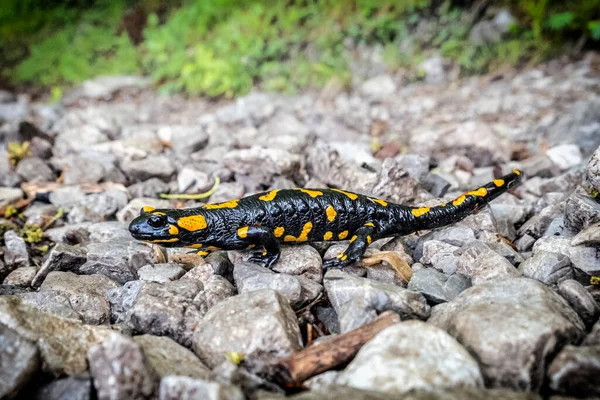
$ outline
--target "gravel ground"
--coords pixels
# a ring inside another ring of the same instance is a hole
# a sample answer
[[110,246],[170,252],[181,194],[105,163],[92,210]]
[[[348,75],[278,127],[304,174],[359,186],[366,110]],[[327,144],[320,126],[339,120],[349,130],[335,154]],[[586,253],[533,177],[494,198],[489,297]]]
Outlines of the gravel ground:
[[[348,93],[330,84],[324,91],[291,97],[255,92],[234,101],[212,101],[158,96],[140,80],[105,78],[72,91],[57,106],[33,102],[25,95],[2,93],[0,107],[0,149],[13,141],[30,141],[30,154],[12,166],[6,150],[0,150],[0,226],[4,241],[0,271],[0,398],[21,397],[45,399],[279,399],[287,394],[263,375],[260,366],[306,347],[308,330],[325,338],[358,328],[388,309],[399,314],[403,321],[380,332],[346,367],[311,378],[296,399],[506,399],[526,399],[600,396],[600,286],[593,285],[600,273],[600,203],[592,197],[600,191],[600,55],[591,53],[579,62],[555,61],[535,69],[461,80],[442,75],[437,84],[407,82],[374,69]],[[491,180],[515,167],[524,170],[525,182],[513,192],[502,195],[487,208],[451,227],[373,243],[368,252],[393,251],[410,264],[415,274],[407,285],[387,263],[367,269],[354,266],[322,273],[322,261],[348,244],[286,246],[273,271],[248,263],[246,252],[213,252],[204,263],[182,260],[180,249],[166,251],[132,240],[126,226],[142,207],[192,207],[199,202],[160,199],[160,193],[207,192],[218,176],[221,183],[207,201],[220,202],[267,189],[334,186],[410,205],[438,203]],[[22,233],[37,225],[45,231],[39,243]],[[238,352],[245,358],[239,366],[230,360]],[[139,83],[139,87],[119,87],[119,82]]]

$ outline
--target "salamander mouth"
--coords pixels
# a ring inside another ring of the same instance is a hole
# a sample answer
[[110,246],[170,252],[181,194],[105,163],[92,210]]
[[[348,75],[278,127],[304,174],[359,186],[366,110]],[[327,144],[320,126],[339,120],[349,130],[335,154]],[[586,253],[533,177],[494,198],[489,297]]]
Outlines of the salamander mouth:
[[174,236],[168,235],[168,236],[153,234],[135,233],[131,233],[132,237],[136,239],[137,240],[147,241],[162,240],[170,239]]

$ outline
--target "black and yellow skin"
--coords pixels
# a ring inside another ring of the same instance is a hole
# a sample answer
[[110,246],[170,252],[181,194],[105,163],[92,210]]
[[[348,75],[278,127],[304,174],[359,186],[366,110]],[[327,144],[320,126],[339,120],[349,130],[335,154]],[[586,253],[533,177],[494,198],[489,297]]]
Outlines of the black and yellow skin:
[[341,267],[359,261],[370,243],[380,238],[409,234],[416,231],[432,229],[458,222],[520,182],[521,171],[514,171],[475,190],[467,192],[450,202],[433,207],[412,207],[394,204],[383,200],[336,189],[290,189],[274,190],[226,202],[190,209],[153,209],[145,206],[140,215],[131,222],[129,229],[134,238],[169,247],[187,247],[197,249],[198,254],[205,255],[214,250],[238,250],[255,248],[260,251],[251,256],[250,261],[263,263],[270,268],[278,259],[280,254],[280,245],[306,242],[350,240],[350,246],[335,258],[325,261],[324,268]]

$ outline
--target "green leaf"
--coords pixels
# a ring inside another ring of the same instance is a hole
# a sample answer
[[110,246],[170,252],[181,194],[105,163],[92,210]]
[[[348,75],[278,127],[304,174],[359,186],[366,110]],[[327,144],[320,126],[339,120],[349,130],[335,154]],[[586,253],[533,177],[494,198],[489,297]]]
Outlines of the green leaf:
[[597,21],[592,21],[588,22],[588,28],[592,39],[597,41],[600,40],[600,20],[595,20]]
[[575,16],[573,12],[564,12],[560,13],[551,14],[548,20],[548,25],[551,29],[556,31],[564,28],[570,25],[574,20]]

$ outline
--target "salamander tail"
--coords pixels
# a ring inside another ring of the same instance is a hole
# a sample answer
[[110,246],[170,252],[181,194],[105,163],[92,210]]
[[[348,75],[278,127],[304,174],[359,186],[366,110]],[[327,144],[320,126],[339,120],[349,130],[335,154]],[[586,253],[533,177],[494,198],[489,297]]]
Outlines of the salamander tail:
[[510,173],[474,190],[469,191],[462,194],[450,202],[431,207],[414,207],[410,209],[411,213],[415,217],[418,230],[432,229],[448,225],[459,221],[482,208],[489,202],[510,189],[516,186],[521,182],[522,174],[520,170],[515,169]]

